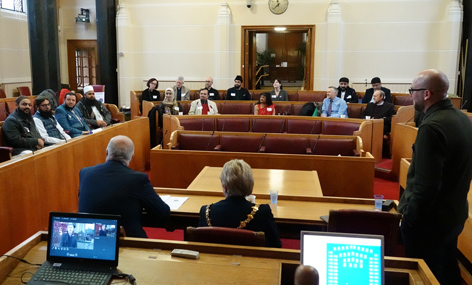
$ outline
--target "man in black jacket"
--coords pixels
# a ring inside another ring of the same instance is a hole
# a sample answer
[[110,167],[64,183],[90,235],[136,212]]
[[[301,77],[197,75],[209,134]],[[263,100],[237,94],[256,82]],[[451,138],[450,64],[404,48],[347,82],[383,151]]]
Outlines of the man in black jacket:
[[393,104],[385,101],[385,93],[380,90],[376,90],[373,95],[373,102],[368,104],[362,114],[363,118],[369,117],[369,119],[384,119],[384,135],[389,135],[391,128],[391,118],[396,112],[395,108]]
[[379,77],[376,77],[372,78],[371,83],[373,88],[366,89],[365,95],[362,99],[362,103],[368,103],[373,102],[373,94],[375,90],[382,90],[385,94],[385,101],[388,102],[392,103],[391,93],[390,89],[382,87],[382,85],[381,81]]
[[339,79],[339,84],[337,97],[338,97],[345,100],[347,104],[348,103],[358,103],[358,97],[355,90],[354,89],[349,87],[349,80],[347,77],[343,77]]

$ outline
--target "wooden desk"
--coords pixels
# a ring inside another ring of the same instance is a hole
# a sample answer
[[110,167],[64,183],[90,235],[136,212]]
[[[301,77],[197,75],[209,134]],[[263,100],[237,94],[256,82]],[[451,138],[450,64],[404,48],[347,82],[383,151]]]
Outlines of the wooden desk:
[[[131,238],[122,238],[120,242],[120,258],[118,268],[125,273],[133,274],[138,284],[292,284],[294,271],[299,262],[300,254],[298,250],[277,249],[254,247],[224,245]],[[385,272],[386,284],[439,284],[423,260],[413,259],[385,257]],[[33,263],[41,263],[45,261],[46,255],[45,249],[46,245],[47,233],[39,232],[18,246],[7,253],[7,254],[25,259]],[[0,280],[5,284],[19,284],[22,274],[28,271],[34,273],[38,267],[20,263],[14,259],[2,257],[0,261]],[[171,257],[169,252],[175,248],[180,248],[200,251],[200,258],[195,260]],[[26,282],[32,275],[26,273],[24,278]],[[113,284],[123,282],[123,280],[114,280]]]
[[[329,210],[349,209],[374,210],[374,199],[350,198],[328,197],[290,196],[280,196],[277,205],[271,205],[269,195],[268,194],[261,194],[256,197],[256,203],[265,204],[270,204],[271,208],[280,233],[282,238],[291,238],[300,239],[300,230],[326,230],[327,224],[319,217],[323,215],[329,215]],[[171,212],[170,230],[175,228],[184,229],[188,226],[198,226],[199,212],[202,206],[217,202],[225,198],[221,192],[197,190],[162,188],[154,187],[155,191],[160,195],[169,195],[177,197],[188,197],[188,200],[177,210]],[[152,221],[145,219],[146,226],[155,226]],[[396,208],[392,208],[391,212],[396,213]]]
[[[317,172],[315,171],[289,170],[273,169],[261,169],[253,168],[254,184],[253,194],[257,196],[261,194],[268,194],[270,189],[279,190],[279,195],[302,196],[322,197],[323,195]],[[206,166],[186,189],[204,190],[209,191],[222,192],[220,177],[223,167],[212,167]]]

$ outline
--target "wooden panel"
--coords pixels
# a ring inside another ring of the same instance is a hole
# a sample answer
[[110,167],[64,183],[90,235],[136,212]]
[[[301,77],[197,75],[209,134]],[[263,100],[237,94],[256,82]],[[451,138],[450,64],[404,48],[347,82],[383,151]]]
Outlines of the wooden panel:
[[221,167],[228,161],[235,158],[243,159],[253,168],[265,168],[269,166],[274,169],[305,170],[317,170],[324,196],[352,197],[371,198],[373,194],[374,166],[375,160],[368,152],[366,157],[338,157],[277,154],[220,152],[167,150],[151,149],[151,167],[150,172],[152,184],[157,187],[187,188],[205,166],[212,166]]
[[396,129],[396,135],[392,153],[392,175],[397,178],[399,177],[400,169],[400,162],[402,158],[412,158],[412,146],[416,139],[417,132],[417,128],[407,125],[401,124],[397,124]]
[[34,155],[28,155],[0,163],[0,232],[9,234],[0,234],[0,253],[3,253],[15,246],[38,230],[46,230],[49,211],[77,211],[78,205],[79,172],[82,168],[104,162],[106,157],[106,148],[110,139],[117,135],[127,135],[132,139],[135,145],[135,155],[130,165],[133,169],[143,171],[146,159],[149,155],[149,129],[147,117],[127,122],[110,126],[95,134],[78,137],[70,140],[66,143],[57,144],[35,152]]

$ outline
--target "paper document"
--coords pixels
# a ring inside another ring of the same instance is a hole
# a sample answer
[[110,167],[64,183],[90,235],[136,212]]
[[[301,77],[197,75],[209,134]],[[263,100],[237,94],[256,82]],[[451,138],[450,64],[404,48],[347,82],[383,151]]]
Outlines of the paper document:
[[189,198],[187,197],[172,197],[169,195],[163,195],[159,197],[169,206],[171,210],[178,210],[181,205]]

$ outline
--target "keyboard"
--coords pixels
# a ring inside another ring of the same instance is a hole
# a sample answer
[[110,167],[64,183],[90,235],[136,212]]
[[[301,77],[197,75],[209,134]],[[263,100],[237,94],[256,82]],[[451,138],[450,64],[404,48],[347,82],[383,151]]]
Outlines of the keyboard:
[[69,269],[60,268],[51,266],[43,266],[33,275],[33,281],[42,282],[49,282],[69,284],[85,285],[100,284],[107,284],[111,276],[109,273],[89,271]]

